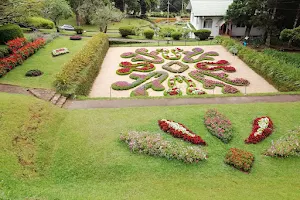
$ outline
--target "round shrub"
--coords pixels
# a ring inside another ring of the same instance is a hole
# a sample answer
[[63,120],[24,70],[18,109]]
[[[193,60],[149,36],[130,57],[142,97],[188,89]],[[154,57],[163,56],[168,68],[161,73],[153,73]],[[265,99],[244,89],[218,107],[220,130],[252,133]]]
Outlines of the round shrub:
[[30,17],[27,21],[28,24],[37,28],[49,29],[53,29],[54,27],[54,22],[53,22],[50,20],[40,17]]
[[171,37],[175,40],[180,40],[181,36],[182,38],[182,33],[178,32],[173,32],[171,35]]
[[209,35],[210,37],[211,31],[206,29],[205,29],[202,29],[194,31],[195,36],[201,40],[205,40],[208,39]]
[[42,71],[35,69],[34,70],[30,70],[26,72],[25,76],[29,77],[33,77],[40,76],[44,73]]
[[7,42],[16,38],[23,38],[24,36],[22,31],[20,27],[20,26],[12,24],[7,24],[9,25],[0,26],[0,44],[5,44]]
[[154,33],[155,32],[151,29],[148,29],[144,31],[144,36],[148,39],[153,39]]
[[84,29],[82,27],[76,26],[78,27],[74,27],[76,28],[74,29],[77,34],[83,34]]
[[160,28],[159,32],[159,36],[162,37],[171,37],[171,35],[174,31],[175,33],[175,30],[171,28],[167,27],[162,27],[164,28]]
[[123,26],[125,27],[121,27],[120,26],[119,31],[122,37],[127,37],[129,35],[135,35],[135,27],[133,26]]
[[283,41],[289,41],[293,36],[293,30],[291,29],[285,29],[281,31],[280,35],[280,39]]

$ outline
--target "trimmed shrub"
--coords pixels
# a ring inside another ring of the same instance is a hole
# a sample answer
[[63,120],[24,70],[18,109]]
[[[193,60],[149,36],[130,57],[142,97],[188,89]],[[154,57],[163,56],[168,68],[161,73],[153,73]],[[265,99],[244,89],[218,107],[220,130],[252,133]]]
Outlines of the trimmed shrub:
[[121,133],[120,140],[125,142],[129,147],[132,152],[136,152],[151,155],[151,156],[164,157],[168,159],[174,159],[182,161],[188,163],[196,163],[203,160],[207,159],[207,152],[201,148],[196,146],[187,146],[182,143],[178,141],[172,142],[163,138],[161,134],[152,134],[145,132],[137,132],[133,131],[131,132]]
[[213,135],[220,139],[222,142],[227,143],[232,139],[233,134],[233,130],[232,126],[231,121],[224,116],[215,109],[209,109],[206,113],[204,117],[204,123],[206,127],[212,135]]
[[37,69],[33,70],[30,70],[26,72],[25,76],[29,77],[33,77],[40,76],[44,73],[43,72]]
[[74,29],[74,31],[78,34],[83,34],[84,29],[82,27],[78,26],[77,25]]
[[227,153],[224,161],[225,163],[234,167],[242,171],[248,172],[251,168],[254,161],[254,155],[251,153],[240,149],[234,148],[230,148],[230,149]]
[[58,93],[74,95],[88,95],[88,94],[93,83],[98,74],[99,70],[107,51],[109,47],[108,36],[104,33],[99,33],[92,37],[86,44],[81,51],[77,53],[74,57],[65,64],[61,72],[57,76],[54,85]]
[[154,33],[155,32],[151,29],[148,29],[143,32],[144,36],[148,39],[153,39]]
[[274,142],[272,140],[272,145],[266,150],[265,155],[275,157],[283,157],[296,156],[300,156],[300,128],[294,130],[278,139],[278,140]]
[[289,41],[293,36],[293,30],[291,29],[285,29],[281,31],[280,35],[280,39],[283,41]]
[[7,48],[0,48],[0,58],[3,58],[9,55],[10,54],[10,50],[6,47]]
[[127,37],[129,35],[135,35],[135,27],[133,26],[123,26],[125,27],[121,27],[120,26],[119,31],[122,37]]
[[205,40],[208,39],[209,35],[210,37],[211,31],[206,29],[205,29],[202,29],[194,31],[195,36],[201,40]]
[[180,40],[181,36],[182,38],[182,33],[178,32],[173,32],[171,35],[171,37],[175,40]]
[[164,28],[160,28],[159,32],[159,36],[163,38],[166,37],[171,37],[171,35],[174,31],[175,33],[175,30],[169,27],[162,27]]
[[7,42],[16,38],[22,38],[24,37],[23,33],[21,29],[18,25],[13,24],[10,24],[6,25],[0,26],[0,44],[5,44]]
[[28,24],[37,28],[46,29],[53,29],[54,27],[54,22],[53,22],[50,20],[40,17],[30,17],[27,21]]
[[236,40],[224,37],[218,37],[218,39],[223,46],[229,49],[234,46],[239,50],[238,57],[242,60],[257,73],[263,77],[271,84],[275,86],[278,90],[282,92],[289,91],[300,91],[300,69],[295,67],[281,59],[265,54],[244,46],[237,41]]

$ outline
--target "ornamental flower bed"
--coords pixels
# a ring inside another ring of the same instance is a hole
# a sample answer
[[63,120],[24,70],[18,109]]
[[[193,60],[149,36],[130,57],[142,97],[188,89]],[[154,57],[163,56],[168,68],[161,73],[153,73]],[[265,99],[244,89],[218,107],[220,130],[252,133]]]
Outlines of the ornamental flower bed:
[[158,49],[155,51],[160,52],[162,53],[162,57],[165,59],[170,60],[177,60],[181,59],[181,53],[179,53],[183,51],[183,49],[177,48],[171,49],[171,53],[170,55],[170,50],[163,48],[162,49]]
[[170,88],[169,90],[165,91],[164,95],[167,96],[171,96],[182,95],[182,91],[178,88],[175,86],[176,82],[182,83],[183,81],[187,84],[186,93],[188,95],[201,95],[206,94],[206,92],[200,89],[196,88],[196,84],[189,78],[188,77],[179,75],[175,75],[175,76],[169,79],[168,81],[168,85]]
[[118,65],[123,68],[121,69],[119,69],[115,72],[119,75],[126,75],[130,74],[134,71],[141,72],[149,72],[155,70],[155,66],[151,63],[144,62],[142,63],[134,63],[128,62],[124,61],[126,62],[122,62]]
[[272,145],[266,150],[265,155],[275,157],[283,157],[296,156],[300,157],[300,128],[296,128],[298,129],[291,131],[287,134],[281,137],[277,140],[274,143],[272,140]]
[[[2,58],[0,60],[0,77],[4,76],[5,74],[17,66],[22,64],[26,59],[32,55],[39,49],[45,45],[46,43],[45,39],[41,38],[39,38],[32,42],[28,42],[24,45],[12,45],[14,50],[12,54],[11,53],[8,57]],[[17,46],[21,48],[17,49]]]
[[120,140],[125,142],[128,146],[131,151],[158,157],[163,157],[169,160],[173,159],[182,161],[186,163],[197,163],[206,159],[207,159],[207,152],[198,146],[187,146],[177,141],[170,141],[165,139],[159,134],[152,134],[145,132],[138,132],[133,131],[129,132],[121,133]]
[[[189,69],[189,66],[182,63],[183,62],[176,61],[172,61],[170,62],[169,62],[163,65],[162,68],[170,72],[175,73],[182,73],[188,69]],[[175,69],[171,67],[174,65],[177,65],[181,67],[179,69]]]
[[229,79],[228,77],[228,74],[227,74],[223,72],[216,73],[204,70],[199,70],[199,72],[205,75],[212,77],[229,84],[237,86],[247,86],[251,83],[247,80],[242,78]]
[[[131,60],[132,62],[136,62],[140,61],[147,62],[151,63],[160,64],[164,62],[164,59],[158,56],[159,52],[155,51],[153,51],[149,53],[147,48],[140,48],[138,50],[137,48],[135,52],[126,52],[122,54],[121,55],[122,58],[132,58]],[[149,57],[153,59],[150,59],[143,56],[145,56]]]
[[69,51],[68,49],[64,47],[65,48],[56,49],[52,51],[52,55],[55,57],[56,56],[62,55],[70,52]]
[[[215,59],[210,56],[216,56],[220,55],[218,53],[214,51],[210,51],[205,53],[202,53],[205,51],[201,48],[193,48],[192,51],[184,51],[183,54],[185,54],[184,58],[182,60],[183,62],[188,63],[194,63],[199,62],[205,60],[213,60]],[[197,56],[200,55],[200,56],[198,58],[194,59],[193,57]],[[201,56],[200,54],[202,54]]]
[[26,38],[17,38],[12,40],[11,40],[6,43],[6,44],[10,50],[10,51],[14,52],[16,51],[25,45],[27,42]]
[[[236,69],[234,67],[230,66],[225,66],[229,64],[229,62],[225,60],[221,60],[217,62],[203,62],[197,63],[195,67],[198,69],[203,70],[213,71],[224,70],[222,71],[233,73],[231,72],[236,72]],[[219,66],[209,67],[207,66],[210,65],[217,65]]]
[[70,36],[70,40],[82,40],[82,37],[78,35],[74,35],[76,36]]
[[182,92],[179,88],[175,87],[173,88],[171,88],[169,89],[164,92],[164,96],[181,96],[182,94]]
[[213,135],[220,139],[222,142],[227,143],[232,139],[233,134],[233,130],[232,126],[231,121],[222,114],[215,109],[209,109],[206,113],[204,117],[204,123],[209,132]]
[[253,164],[254,160],[254,155],[251,153],[240,149],[234,148],[230,148],[230,149],[227,153],[224,161],[225,163],[234,167],[237,169],[238,169],[245,172],[249,172]]
[[252,131],[250,135],[245,141],[245,143],[250,144],[250,143],[255,144],[263,140],[267,137],[272,134],[273,130],[273,123],[270,118],[266,116],[267,117],[262,117],[254,119]]
[[174,122],[174,121],[163,119],[162,120],[158,120],[158,124],[163,131],[167,133],[169,133],[174,137],[179,138],[183,138],[183,140],[190,142],[194,144],[201,145],[206,145],[206,142],[199,136],[194,133],[183,125],[184,124]]

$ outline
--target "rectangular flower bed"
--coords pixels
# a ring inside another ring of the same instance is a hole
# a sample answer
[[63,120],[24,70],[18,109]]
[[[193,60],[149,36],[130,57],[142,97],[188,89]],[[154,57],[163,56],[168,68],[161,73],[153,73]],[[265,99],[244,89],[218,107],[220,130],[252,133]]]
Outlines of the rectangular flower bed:
[[240,149],[234,148],[230,148],[225,157],[225,158],[224,162],[227,164],[232,166],[240,170],[245,172],[249,172],[253,164],[254,160],[254,155],[251,153]]
[[63,55],[64,54],[69,53],[69,50],[66,48],[59,48],[61,49],[56,49],[52,51],[52,55],[55,56]]

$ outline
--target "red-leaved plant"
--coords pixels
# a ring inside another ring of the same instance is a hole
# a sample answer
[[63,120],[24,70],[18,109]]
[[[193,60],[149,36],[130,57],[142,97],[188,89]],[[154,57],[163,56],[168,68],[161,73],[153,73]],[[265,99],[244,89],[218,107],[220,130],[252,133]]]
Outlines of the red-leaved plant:
[[253,126],[252,131],[250,135],[245,141],[245,143],[249,144],[250,143],[255,144],[261,141],[267,137],[272,134],[273,130],[273,124],[272,120],[268,117],[267,116],[265,117],[256,118],[253,123]]
[[224,162],[227,164],[232,166],[242,171],[248,172],[251,168],[254,161],[254,155],[251,153],[240,149],[234,148],[230,148],[225,157],[225,158]]
[[184,124],[179,123],[169,120],[161,119],[163,120],[158,120],[158,124],[163,131],[167,133],[169,133],[174,137],[179,138],[183,138],[183,140],[188,141],[194,144],[202,145],[206,145],[206,142],[199,136],[194,133],[183,125]]

